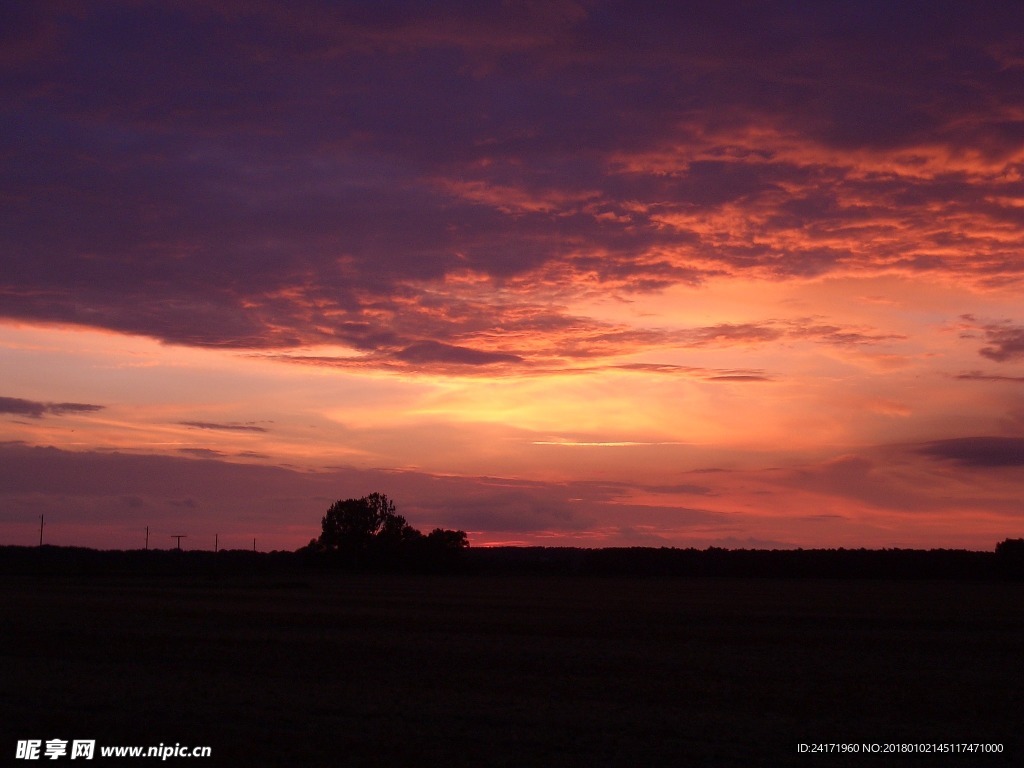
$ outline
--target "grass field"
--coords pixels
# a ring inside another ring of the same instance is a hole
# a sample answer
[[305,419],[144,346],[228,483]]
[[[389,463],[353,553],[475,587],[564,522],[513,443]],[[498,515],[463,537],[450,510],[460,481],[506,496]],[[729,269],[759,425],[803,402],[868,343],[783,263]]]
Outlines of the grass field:
[[[3,748],[13,764],[16,739],[84,738],[111,745],[187,744],[212,746],[213,759],[167,761],[205,765],[497,765],[935,765],[1022,764],[1020,727],[1024,708],[1024,584],[1005,582],[549,578],[405,576],[316,576],[291,580],[91,580],[11,578],[0,589],[0,665]],[[797,755],[797,742],[997,742],[1006,745],[1002,756]],[[124,758],[117,765],[160,762]]]

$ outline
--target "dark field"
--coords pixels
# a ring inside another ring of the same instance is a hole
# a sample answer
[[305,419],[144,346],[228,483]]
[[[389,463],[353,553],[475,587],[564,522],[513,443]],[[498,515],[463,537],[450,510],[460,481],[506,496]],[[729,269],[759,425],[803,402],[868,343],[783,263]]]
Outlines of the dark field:
[[[0,671],[4,760],[13,763],[17,739],[96,739],[98,745],[209,744],[213,759],[169,759],[171,765],[583,765],[933,765],[1022,764],[1020,732],[1024,707],[1024,584],[1016,582],[522,577],[315,575],[307,578],[218,581],[179,578],[142,580],[7,578],[0,590]],[[996,742],[1006,745],[1003,756],[797,755],[797,742]],[[124,758],[111,764],[156,764],[160,760]]]

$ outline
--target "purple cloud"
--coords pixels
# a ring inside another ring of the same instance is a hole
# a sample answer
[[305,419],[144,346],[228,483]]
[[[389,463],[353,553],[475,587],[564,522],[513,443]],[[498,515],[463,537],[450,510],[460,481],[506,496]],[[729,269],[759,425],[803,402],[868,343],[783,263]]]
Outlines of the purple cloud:
[[1024,376],[1011,376],[992,374],[986,374],[980,371],[972,371],[959,374],[954,378],[962,380],[981,381],[994,381],[1018,383],[1024,383]]
[[0,397],[0,413],[24,416],[35,418],[42,418],[45,414],[56,415],[63,415],[69,413],[89,413],[103,410],[105,406],[79,403],[50,403],[33,401],[19,398]]
[[522,358],[517,355],[484,351],[432,341],[426,340],[416,342],[395,353],[396,358],[404,362],[416,364],[443,363],[452,363],[460,365],[483,366],[499,363],[517,363],[522,362]]
[[177,451],[197,458],[208,459],[219,459],[225,455],[223,452],[212,449],[200,448],[182,448]]
[[197,421],[181,421],[179,424],[199,429],[210,430],[237,431],[241,431],[265,433],[269,431],[265,428],[249,423],[244,424],[235,422],[225,423],[221,423]]
[[[5,318],[98,327],[196,346],[278,351],[308,344],[341,344],[367,353],[369,363],[474,368],[529,360],[525,352],[488,350],[480,338],[507,330],[508,317],[545,325],[553,311],[532,297],[534,289],[650,291],[734,273],[782,281],[825,275],[937,272],[989,285],[1024,279],[1019,182],[1003,169],[1020,161],[1024,76],[1016,32],[1024,23],[1024,8],[1003,3],[966,15],[958,4],[813,6],[700,3],[679,6],[451,3],[443,15],[402,2],[377,15],[326,2],[306,2],[301,13],[218,4],[142,5],[114,2],[69,15],[42,5],[7,16],[0,65],[4,92],[0,154],[5,181],[0,314]],[[465,314],[438,310],[460,304],[447,279],[468,273],[507,289],[504,307],[480,300]],[[779,337],[779,326],[717,326],[692,336],[693,343]],[[1022,355],[1020,334],[1006,330],[982,352],[999,363]],[[593,355],[606,342],[583,330],[564,345],[564,354]],[[821,332],[823,343],[855,344],[874,339]]]
[[933,458],[944,459],[969,467],[991,467],[1024,466],[1024,438],[1009,437],[979,436],[948,439],[929,442],[920,448],[920,452]]
[[1006,362],[1024,357],[1024,327],[1005,325],[990,325],[983,328],[989,346],[979,349],[979,354],[997,362]]

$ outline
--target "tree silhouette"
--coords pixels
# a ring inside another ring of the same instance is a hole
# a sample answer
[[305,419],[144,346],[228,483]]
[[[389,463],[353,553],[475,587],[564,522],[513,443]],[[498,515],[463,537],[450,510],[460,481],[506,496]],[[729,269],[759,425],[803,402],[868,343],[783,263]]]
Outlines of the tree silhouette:
[[451,567],[459,561],[460,554],[469,544],[465,532],[437,528],[426,536],[409,524],[404,517],[396,512],[394,503],[383,494],[375,493],[361,498],[335,501],[322,519],[322,531],[320,537],[311,543],[311,548],[325,552],[336,553],[342,562],[354,568],[373,567]]
[[421,536],[413,542],[414,558],[417,567],[424,570],[445,572],[461,570],[466,566],[465,550],[470,546],[465,531],[436,528],[425,536]]
[[1018,579],[1024,577],[1024,539],[1006,539],[996,544],[995,551],[997,566],[1001,574]]
[[430,546],[439,550],[449,550],[458,551],[469,547],[468,539],[465,531],[436,528],[427,535],[426,540]]
[[358,499],[351,498],[334,502],[322,519],[322,532],[318,542],[320,549],[330,552],[336,552],[357,567],[399,547],[404,539],[419,535],[402,516],[396,513],[394,503],[383,494],[375,493]]

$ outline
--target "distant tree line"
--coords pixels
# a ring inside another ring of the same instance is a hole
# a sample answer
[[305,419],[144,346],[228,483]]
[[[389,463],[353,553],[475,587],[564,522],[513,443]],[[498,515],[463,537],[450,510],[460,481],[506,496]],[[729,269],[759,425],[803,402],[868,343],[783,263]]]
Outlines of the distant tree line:
[[356,570],[393,570],[397,569],[430,570],[456,570],[465,564],[464,551],[470,546],[465,531],[436,528],[426,535],[411,526],[403,516],[397,513],[394,503],[384,494],[373,493],[368,496],[335,501],[321,520],[321,535],[311,541],[305,550],[309,553],[331,556],[340,566]]
[[469,563],[474,572],[518,574],[672,578],[679,577],[792,578],[959,579],[1024,578],[1024,540],[1007,540],[997,545],[995,552],[942,549],[857,549],[733,550],[714,547],[703,549],[655,548],[643,547],[587,549],[560,547],[505,547],[476,549],[469,553]]
[[[690,577],[890,579],[997,579],[1024,580],[1024,539],[1005,539],[993,551],[893,549],[843,549],[752,550],[652,548],[489,547],[469,549],[465,532],[436,529],[425,536],[409,526],[383,496],[335,503],[324,517],[322,535],[296,551],[255,552],[244,550],[199,551],[151,550],[98,550],[78,547],[40,546],[0,546],[0,576],[78,577],[97,576],[133,577],[270,578],[275,586],[295,586],[305,574],[334,570],[389,570],[419,572],[460,572],[479,575],[528,575],[665,578]],[[351,525],[363,519],[364,527]]]

